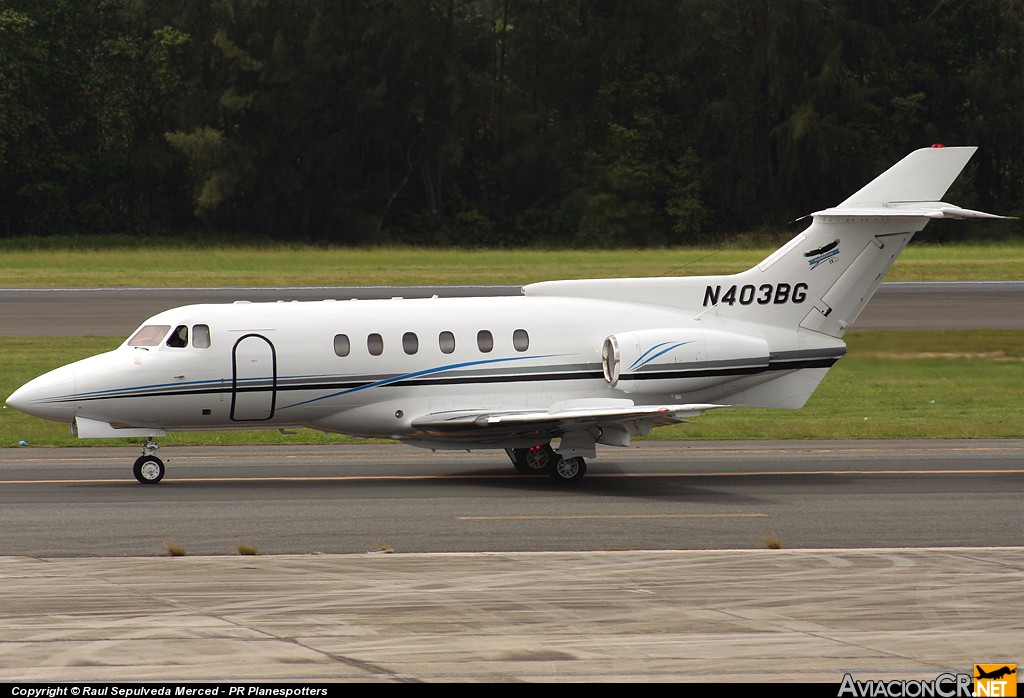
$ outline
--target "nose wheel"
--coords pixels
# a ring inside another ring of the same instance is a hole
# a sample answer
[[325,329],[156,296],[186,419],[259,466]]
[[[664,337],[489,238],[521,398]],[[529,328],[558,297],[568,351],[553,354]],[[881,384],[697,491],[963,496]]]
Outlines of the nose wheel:
[[165,466],[162,460],[153,455],[158,446],[151,437],[142,445],[143,455],[136,460],[133,467],[133,473],[135,477],[140,483],[147,484],[155,484],[159,482],[163,479],[165,472]]
[[142,456],[136,460],[133,469],[134,476],[140,483],[147,484],[155,484],[161,481],[165,473],[165,467],[163,462],[158,458],[154,456]]

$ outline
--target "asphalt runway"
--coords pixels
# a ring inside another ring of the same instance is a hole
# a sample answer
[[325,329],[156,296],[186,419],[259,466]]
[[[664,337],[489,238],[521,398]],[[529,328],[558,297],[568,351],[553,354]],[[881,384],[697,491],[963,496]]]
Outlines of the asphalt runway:
[[51,557],[163,555],[167,541],[198,555],[233,555],[241,542],[267,554],[364,553],[385,549],[403,553],[720,549],[758,549],[774,538],[785,548],[892,548],[1019,545],[1024,538],[1020,504],[1024,490],[1024,440],[909,441],[823,441],[641,442],[633,449],[602,448],[581,483],[561,486],[545,476],[518,475],[501,451],[433,453],[395,444],[351,444],[258,448],[164,447],[160,452],[169,472],[157,486],[139,485],[129,472],[137,448],[0,449],[0,554]]
[[[402,297],[511,295],[521,292],[518,286],[490,286],[416,287],[372,286],[366,287],[236,288],[0,288],[0,336],[127,336],[149,317],[166,309],[196,303],[229,303],[236,300],[275,301]],[[1024,329],[1024,281],[993,281],[989,282],[903,282],[883,283],[853,327],[859,330],[890,329]]]

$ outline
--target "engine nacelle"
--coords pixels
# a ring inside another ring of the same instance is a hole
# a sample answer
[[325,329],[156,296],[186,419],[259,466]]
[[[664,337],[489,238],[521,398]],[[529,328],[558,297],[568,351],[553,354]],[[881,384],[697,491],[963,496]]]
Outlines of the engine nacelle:
[[627,393],[658,394],[674,394],[697,390],[733,381],[742,376],[761,372],[769,365],[769,349],[767,341],[761,338],[714,330],[667,328],[620,333],[606,337],[602,349],[602,366],[605,378],[612,387]]

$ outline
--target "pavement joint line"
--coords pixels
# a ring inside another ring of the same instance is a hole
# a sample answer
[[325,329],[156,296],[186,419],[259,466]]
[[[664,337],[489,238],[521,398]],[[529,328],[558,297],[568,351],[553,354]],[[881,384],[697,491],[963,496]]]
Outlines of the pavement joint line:
[[[912,475],[993,475],[1024,474],[1024,469],[937,469],[865,470],[850,470],[788,471],[735,471],[679,473],[640,473],[630,472],[589,474],[587,479],[642,478],[697,478],[744,477],[833,476]],[[335,476],[216,477],[194,478],[166,478],[160,485],[230,482],[234,483],[285,482],[398,481],[447,480],[547,480],[547,475],[504,474],[483,474],[367,475]],[[0,485],[78,484],[135,484],[136,480],[129,478],[89,478],[85,479],[60,479],[0,480]]]
[[403,683],[420,681],[399,672],[389,671],[376,664],[346,657],[305,644],[298,639],[280,635],[233,619],[224,614],[202,609],[198,607],[146,591],[138,585],[129,585],[109,579],[97,573],[86,571],[83,576],[94,579],[102,584],[124,589],[129,595],[134,590],[139,589],[141,593],[156,602],[200,616],[215,619],[226,624],[249,631],[276,641],[296,646],[312,653],[326,657],[333,661],[367,672],[371,677],[393,679]]

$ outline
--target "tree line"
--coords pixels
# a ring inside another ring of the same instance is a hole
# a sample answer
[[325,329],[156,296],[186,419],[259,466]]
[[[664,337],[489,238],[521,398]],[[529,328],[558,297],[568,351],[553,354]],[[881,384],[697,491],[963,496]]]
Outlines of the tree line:
[[531,245],[616,247],[689,244],[781,224],[838,202],[908,151],[937,142],[981,146],[955,197],[959,204],[1010,214],[1024,210],[1024,2],[1002,0],[366,0],[0,0],[0,237],[64,235],[217,236],[320,244]]

